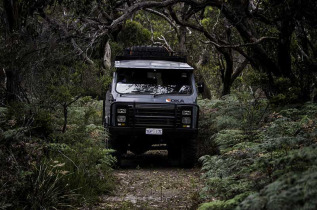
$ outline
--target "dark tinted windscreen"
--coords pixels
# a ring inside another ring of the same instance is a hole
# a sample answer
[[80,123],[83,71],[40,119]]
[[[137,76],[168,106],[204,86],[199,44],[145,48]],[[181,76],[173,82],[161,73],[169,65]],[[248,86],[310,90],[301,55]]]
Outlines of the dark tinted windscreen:
[[137,69],[117,69],[117,83],[116,88],[117,92],[121,93],[134,94],[189,94],[192,92],[191,79],[191,72],[178,70],[169,70]]

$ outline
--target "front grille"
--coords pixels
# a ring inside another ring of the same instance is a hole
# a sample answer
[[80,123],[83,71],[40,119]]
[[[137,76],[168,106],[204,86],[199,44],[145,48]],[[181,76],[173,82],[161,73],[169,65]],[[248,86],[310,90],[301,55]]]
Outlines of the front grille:
[[174,104],[136,104],[135,107],[131,106],[129,106],[129,124],[134,126],[137,127],[172,127],[177,127],[179,122],[178,118],[179,112]]

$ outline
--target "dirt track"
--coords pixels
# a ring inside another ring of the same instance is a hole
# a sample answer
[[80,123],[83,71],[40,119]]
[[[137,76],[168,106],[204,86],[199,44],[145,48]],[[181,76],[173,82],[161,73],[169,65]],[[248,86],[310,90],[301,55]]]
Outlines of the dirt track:
[[202,186],[202,183],[200,179],[201,173],[199,168],[189,169],[183,169],[176,167],[170,167],[167,163],[167,151],[151,151],[143,155],[137,156],[130,154],[123,160],[121,169],[116,169],[114,173],[118,181],[118,185],[113,195],[109,196],[103,196],[102,201],[99,206],[100,209],[196,209],[199,202],[199,192]]

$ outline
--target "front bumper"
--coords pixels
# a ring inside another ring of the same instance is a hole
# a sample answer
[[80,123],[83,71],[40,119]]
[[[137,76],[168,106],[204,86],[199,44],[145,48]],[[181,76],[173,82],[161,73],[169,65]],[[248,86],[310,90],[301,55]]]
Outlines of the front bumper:
[[[160,136],[165,137],[179,137],[190,136],[192,137],[197,135],[198,133],[198,129],[196,128],[187,128],[189,129],[183,128],[162,128],[163,130],[163,134]],[[127,136],[125,135],[138,136],[142,136],[140,135],[149,136],[155,136],[153,135],[146,135],[145,132],[146,128],[142,128],[124,127],[109,127],[109,131],[111,135],[115,135],[118,136],[122,135]]]
[[[108,121],[108,126],[113,127],[117,127],[122,128],[121,123],[117,121],[117,116],[121,116],[126,118],[125,127],[134,129],[139,128],[162,128],[168,130],[172,129],[173,130],[177,129],[184,130],[194,130],[198,128],[198,121],[199,107],[195,104],[184,104],[162,103],[135,103],[115,102],[111,104],[111,114]],[[186,128],[183,128],[183,125],[188,125],[187,123],[183,124],[182,119],[184,117],[190,117],[191,119],[190,127]],[[191,115],[183,115],[181,111],[186,110],[191,112]],[[117,113],[117,109],[126,110],[126,113]]]

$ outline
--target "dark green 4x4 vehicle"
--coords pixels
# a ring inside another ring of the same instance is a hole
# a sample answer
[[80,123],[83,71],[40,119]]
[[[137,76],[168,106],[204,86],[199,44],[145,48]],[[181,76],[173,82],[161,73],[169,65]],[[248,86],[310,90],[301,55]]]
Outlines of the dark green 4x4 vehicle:
[[133,47],[129,49],[126,49],[123,56],[117,56],[115,63],[116,71],[113,76],[111,87],[106,96],[105,117],[105,124],[110,133],[110,145],[116,152],[118,159],[129,150],[136,154],[141,154],[159,145],[161,149],[165,144],[170,160],[177,160],[183,167],[192,167],[196,159],[196,144],[195,140],[198,132],[198,120],[199,108],[196,103],[197,101],[197,92],[193,72],[194,69],[186,63],[186,59],[182,57],[171,56],[165,48],[161,47]]

